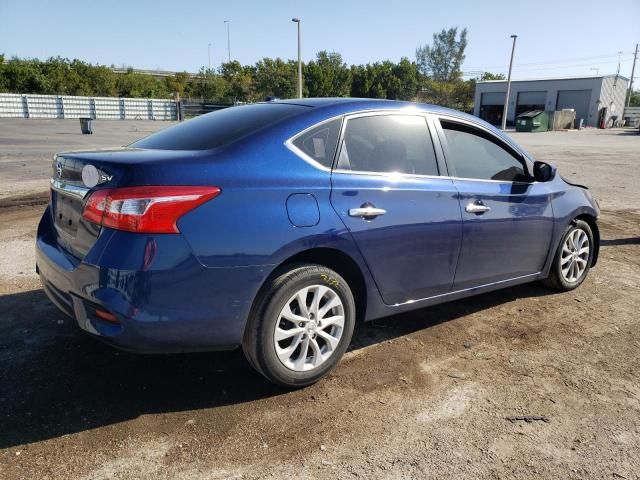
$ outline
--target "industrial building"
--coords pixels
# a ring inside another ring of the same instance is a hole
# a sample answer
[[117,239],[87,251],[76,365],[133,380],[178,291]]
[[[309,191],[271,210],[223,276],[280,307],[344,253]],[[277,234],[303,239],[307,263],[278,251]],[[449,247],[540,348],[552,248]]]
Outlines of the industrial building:
[[[603,117],[606,121],[613,116],[622,118],[626,93],[628,86],[628,79],[619,75],[602,76],[577,78],[560,78],[521,80],[511,82],[507,123],[513,124],[517,115],[529,111],[537,110],[552,111],[567,109],[574,109],[576,113],[576,124],[582,119],[584,125],[597,127]],[[501,124],[507,85],[505,80],[493,80],[491,81],[477,81],[475,93],[474,115],[496,125]]]

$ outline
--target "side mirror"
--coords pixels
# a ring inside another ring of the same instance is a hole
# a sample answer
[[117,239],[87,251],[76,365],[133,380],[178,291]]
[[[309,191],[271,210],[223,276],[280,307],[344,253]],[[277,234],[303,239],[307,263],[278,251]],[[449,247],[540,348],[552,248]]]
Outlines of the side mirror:
[[555,168],[549,164],[541,161],[535,161],[533,168],[533,175],[535,180],[539,182],[546,182],[550,181],[554,178],[556,170]]

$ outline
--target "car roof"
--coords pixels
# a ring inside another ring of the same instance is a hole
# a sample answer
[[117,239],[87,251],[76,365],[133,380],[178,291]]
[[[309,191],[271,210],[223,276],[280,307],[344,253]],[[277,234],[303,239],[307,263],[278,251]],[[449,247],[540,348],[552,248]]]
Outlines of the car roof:
[[[378,110],[392,110],[415,109],[419,111],[456,117],[484,127],[488,129],[508,143],[532,158],[528,153],[518,145],[506,134],[478,117],[456,110],[436,105],[406,101],[364,98],[340,97],[327,97],[325,98],[310,98],[279,100],[264,103],[299,105],[307,107],[305,117],[309,118],[310,124],[339,115],[345,115]],[[295,123],[300,116],[294,116],[288,120]]]
[[375,110],[387,110],[409,108],[415,108],[422,111],[436,113],[448,114],[467,118],[477,122],[478,118],[459,111],[431,104],[396,100],[364,98],[342,97],[323,97],[321,98],[306,98],[279,100],[263,103],[283,104],[298,105],[326,111],[328,113],[354,113]]
[[350,105],[354,107],[354,110],[364,110],[372,108],[378,108],[382,105],[385,108],[399,108],[410,105],[425,107],[437,107],[433,105],[404,101],[381,99],[345,97],[321,97],[317,98],[304,98],[280,100],[271,101],[266,103],[280,103],[305,106],[310,107],[317,107],[340,106]]

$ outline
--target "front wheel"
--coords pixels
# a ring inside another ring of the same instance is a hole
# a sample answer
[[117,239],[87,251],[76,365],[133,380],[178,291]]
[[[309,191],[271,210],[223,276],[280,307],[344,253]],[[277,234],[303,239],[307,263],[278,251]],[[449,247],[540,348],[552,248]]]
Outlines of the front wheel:
[[260,293],[249,319],[243,344],[245,354],[251,365],[273,383],[288,387],[302,387],[315,382],[331,371],[337,364],[350,343],[355,323],[355,304],[352,292],[345,280],[333,270],[317,265],[296,265],[270,281]]
[[590,269],[592,263],[594,250],[594,239],[592,231],[588,223],[582,220],[576,220],[567,228],[556,253],[550,272],[549,276],[544,282],[547,286],[563,291],[568,291],[577,288],[585,279]]

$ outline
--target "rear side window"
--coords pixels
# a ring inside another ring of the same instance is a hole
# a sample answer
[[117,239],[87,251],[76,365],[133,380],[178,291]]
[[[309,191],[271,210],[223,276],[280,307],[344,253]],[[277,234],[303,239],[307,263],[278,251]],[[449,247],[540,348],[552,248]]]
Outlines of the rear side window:
[[327,168],[331,168],[337,145],[342,122],[342,118],[338,118],[321,124],[300,135],[294,139],[292,143],[309,157]]
[[514,181],[520,181],[524,182],[528,180],[522,161],[512,153],[492,139],[489,135],[475,128],[453,122],[441,121],[448,148],[447,163],[454,176],[462,178],[485,180]]
[[426,122],[425,118],[421,116],[401,115],[391,114],[359,117],[349,119],[346,124],[343,142],[337,168],[349,170],[388,173],[399,173],[438,176],[437,163],[433,145]]
[[136,148],[174,150],[207,150],[230,143],[238,139],[303,111],[306,107],[287,104],[269,103],[271,104],[256,104],[231,107],[201,116],[173,126],[153,134],[128,146]]

